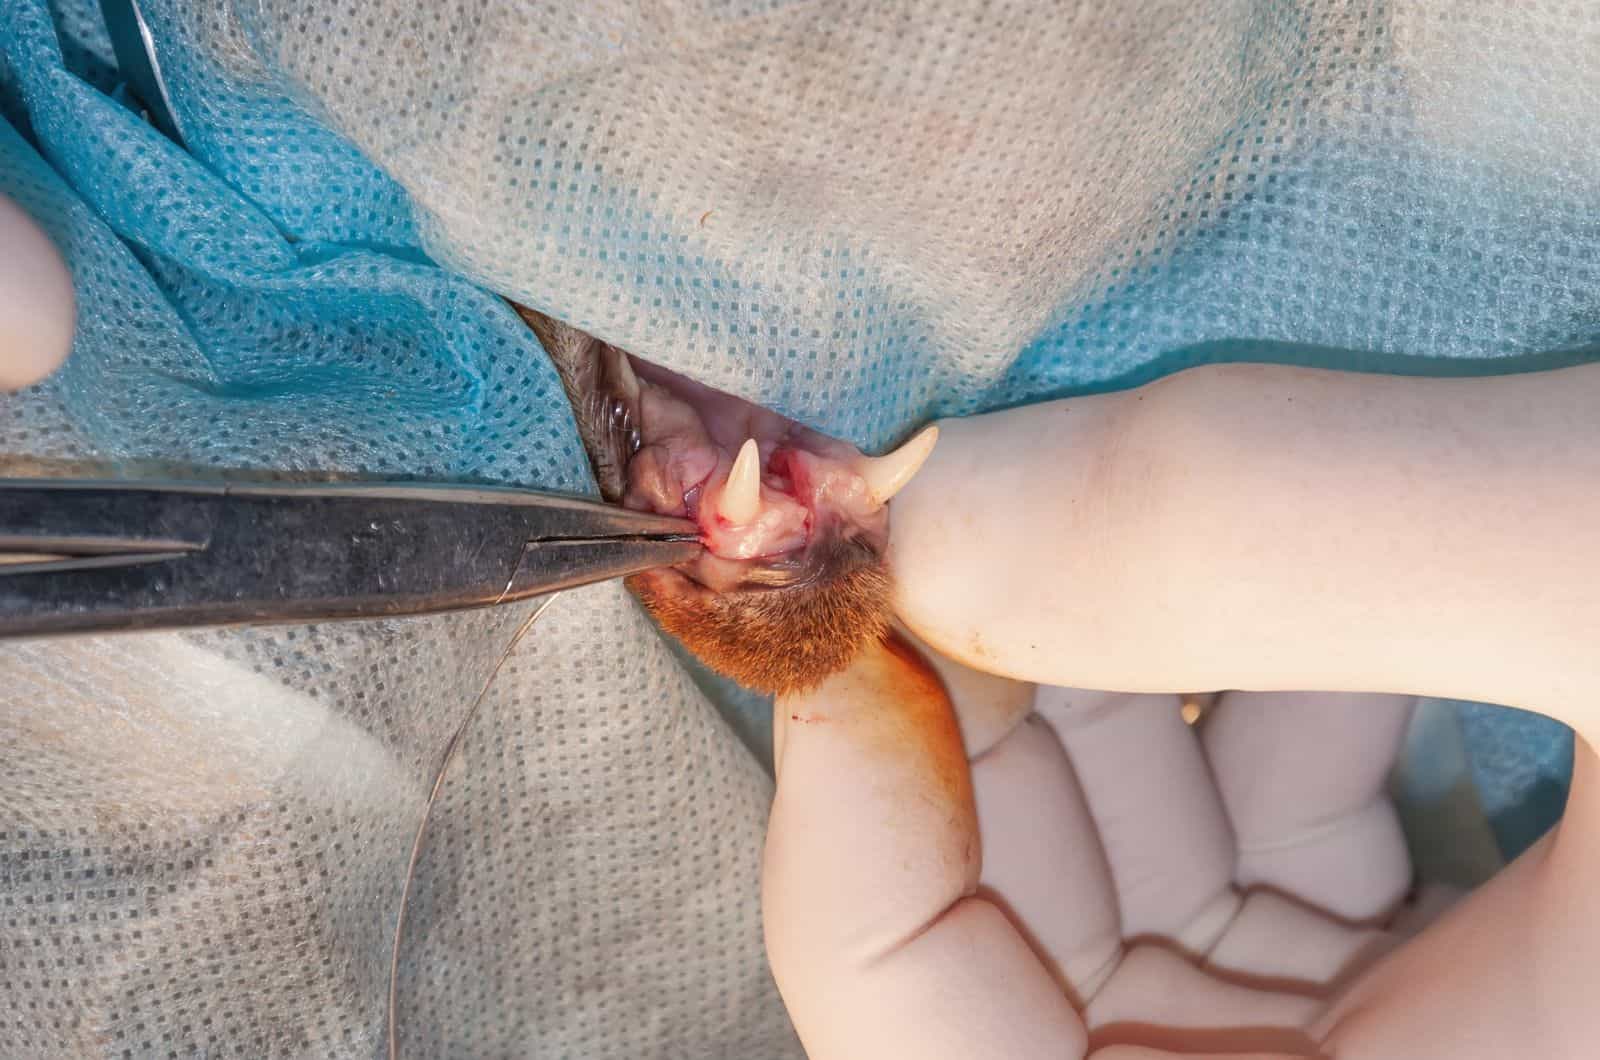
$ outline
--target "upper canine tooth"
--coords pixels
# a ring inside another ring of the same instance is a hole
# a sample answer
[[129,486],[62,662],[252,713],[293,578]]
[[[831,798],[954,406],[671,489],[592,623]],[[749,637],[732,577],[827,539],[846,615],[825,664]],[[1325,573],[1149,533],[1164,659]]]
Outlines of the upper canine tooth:
[[718,502],[718,514],[733,525],[744,525],[754,520],[760,509],[760,460],[759,449],[755,440],[751,438],[744,442],[735,460]]
[[879,504],[885,504],[908,483],[930,455],[938,438],[938,426],[930,425],[896,450],[881,457],[862,457],[858,469],[872,498]]
[[606,355],[608,362],[608,373],[615,381],[621,393],[630,403],[637,400],[640,393],[641,387],[627,354],[616,347],[606,346]]

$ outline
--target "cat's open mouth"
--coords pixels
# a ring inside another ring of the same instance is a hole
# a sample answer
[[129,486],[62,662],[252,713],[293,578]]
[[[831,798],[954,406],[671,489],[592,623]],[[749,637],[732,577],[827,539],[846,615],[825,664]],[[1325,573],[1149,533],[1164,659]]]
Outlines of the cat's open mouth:
[[887,500],[919,467],[936,441],[936,428],[930,428],[887,457],[867,457],[850,444],[819,433],[763,407],[703,385],[578,332],[520,309],[555,358],[577,414],[580,433],[607,499],[633,509],[688,518],[699,524],[706,553],[684,572],[712,591],[790,585],[815,575],[818,559],[845,541],[880,555],[887,542]]
[[661,368],[534,311],[517,307],[557,366],[604,498],[634,509],[688,518],[699,525],[704,551],[682,567],[634,576],[628,583],[660,623],[711,666],[758,690],[779,691],[810,686],[843,666],[866,638],[883,634],[890,616],[890,582],[884,558],[888,539],[888,499],[913,476],[932,450],[938,431],[930,427],[890,455],[869,458],[850,444],[813,431],[787,417]]

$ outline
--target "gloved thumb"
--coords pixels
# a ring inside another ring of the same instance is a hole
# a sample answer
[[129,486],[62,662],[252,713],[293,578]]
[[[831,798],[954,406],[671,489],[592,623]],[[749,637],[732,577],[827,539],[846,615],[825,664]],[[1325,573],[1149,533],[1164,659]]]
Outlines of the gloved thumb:
[[844,1057],[1083,1056],[1085,1031],[1060,989],[1001,911],[976,894],[981,852],[970,775],[951,703],[940,680],[916,650],[894,635],[862,652],[852,667],[808,693],[778,699],[774,726],[777,785],[763,867],[763,911],[769,959],[792,1019],[812,1060]]
[[0,392],[19,389],[42,380],[59,367],[69,353],[75,324],[75,303],[71,277],[59,251],[32,219],[14,202],[0,194]]

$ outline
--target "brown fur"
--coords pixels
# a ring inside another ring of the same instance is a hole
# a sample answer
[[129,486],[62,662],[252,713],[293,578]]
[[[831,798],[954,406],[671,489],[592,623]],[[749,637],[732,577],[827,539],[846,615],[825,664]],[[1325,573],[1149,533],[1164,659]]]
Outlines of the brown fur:
[[661,626],[711,668],[757,691],[779,694],[808,690],[847,666],[863,645],[885,635],[889,627],[891,582],[883,560],[863,544],[843,543],[831,553],[818,577],[800,585],[714,593],[673,570],[652,571],[629,578],[626,583]]
[[596,338],[512,301],[512,307],[535,334],[556,367],[603,497],[615,503],[622,497],[625,487],[624,455],[605,443],[610,429],[606,406],[595,400],[602,380],[601,352],[606,345]]

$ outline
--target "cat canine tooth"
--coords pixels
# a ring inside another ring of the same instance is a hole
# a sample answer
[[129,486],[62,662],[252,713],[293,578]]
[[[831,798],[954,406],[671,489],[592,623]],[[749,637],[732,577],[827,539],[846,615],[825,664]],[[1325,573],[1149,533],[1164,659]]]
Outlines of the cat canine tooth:
[[751,438],[744,442],[735,460],[718,502],[718,514],[733,525],[745,525],[754,520],[760,509],[760,462],[759,449],[755,440]]
[[623,350],[607,346],[606,351],[609,373],[615,381],[621,393],[629,403],[637,401],[641,390],[641,386],[632,368],[628,355]]
[[862,457],[857,467],[858,472],[865,481],[869,494],[879,504],[885,504],[908,483],[930,455],[938,438],[938,426],[929,426],[896,450],[881,457]]

